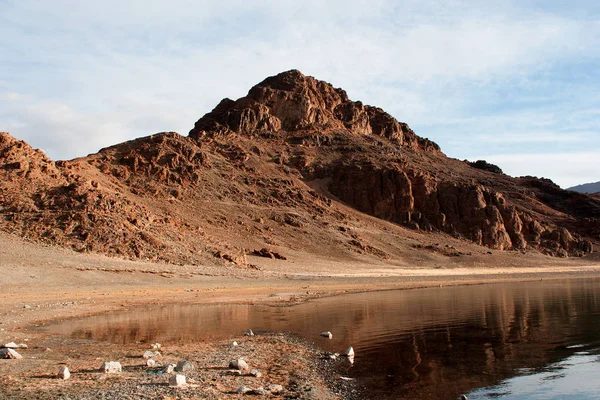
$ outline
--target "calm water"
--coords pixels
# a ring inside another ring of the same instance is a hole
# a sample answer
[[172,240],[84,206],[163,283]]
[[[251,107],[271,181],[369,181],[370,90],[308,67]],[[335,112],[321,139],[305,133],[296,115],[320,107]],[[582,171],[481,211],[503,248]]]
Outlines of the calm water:
[[[46,328],[52,332],[75,337],[117,343],[144,342],[189,342],[238,336],[246,329],[294,332],[313,341],[324,350],[341,352],[351,344],[357,353],[354,365],[342,360],[338,365],[341,374],[355,378],[359,385],[367,388],[371,398],[452,399],[463,393],[474,399],[600,399],[600,279],[574,280],[436,288],[406,291],[390,291],[348,295],[321,299],[290,307],[229,305],[207,306],[183,305],[149,308],[60,323]],[[327,329],[335,335],[331,341],[317,335]]]

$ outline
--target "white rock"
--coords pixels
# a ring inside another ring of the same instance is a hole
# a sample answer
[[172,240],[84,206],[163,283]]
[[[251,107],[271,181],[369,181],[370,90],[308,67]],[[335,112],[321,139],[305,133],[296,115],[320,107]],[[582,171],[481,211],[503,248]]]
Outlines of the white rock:
[[185,387],[186,385],[186,377],[183,375],[177,374],[172,376],[171,376],[169,380],[169,386],[174,387]]
[[145,352],[144,351],[143,358],[147,359],[150,358],[158,357],[162,354],[158,351],[153,351],[149,350]]
[[251,393],[255,395],[265,396],[269,394],[269,392],[262,387],[258,387],[258,388],[252,390]]
[[15,349],[19,347],[19,345],[14,342],[10,342],[5,344],[1,347],[6,348],[10,348]]
[[22,359],[23,357],[17,352],[11,348],[2,348],[4,349],[0,349],[0,359]]
[[175,371],[180,372],[184,372],[191,371],[194,369],[194,365],[190,362],[186,360],[182,360],[178,362],[175,368]]
[[151,345],[151,346],[153,350],[157,350],[161,348],[161,344],[159,343],[155,343]]
[[327,339],[332,339],[333,336],[331,332],[327,331],[323,332],[322,333],[321,331],[320,336],[325,337],[329,338]]
[[68,368],[68,367],[63,365],[63,366],[60,367],[57,374],[57,378],[60,379],[66,380],[70,378],[71,374]]
[[283,386],[278,384],[271,384],[268,386],[268,390],[273,394],[278,394],[283,392],[284,390]]
[[118,362],[112,361],[108,361],[110,362],[104,362],[100,368],[100,371],[109,374],[121,373],[122,371],[122,365]]
[[238,345],[237,341],[233,341],[232,344],[232,346],[235,346],[233,347],[237,346],[238,346]]
[[257,369],[253,369],[250,371],[250,375],[254,376],[254,377],[258,378],[262,376],[262,373]]
[[146,363],[147,367],[155,367],[157,363],[154,359],[147,359]]
[[248,364],[244,360],[240,358],[241,359],[236,359],[231,361],[229,365],[229,368],[236,369],[241,371],[244,370],[248,370],[249,368]]
[[163,368],[163,373],[168,374],[173,373],[175,371],[175,367],[176,365],[172,363],[171,363],[167,365]]
[[344,353],[343,355],[350,357],[356,356],[355,355],[355,353],[353,347],[349,347]]
[[244,394],[248,393],[252,391],[253,390],[249,388],[243,385],[237,388],[236,393],[240,394]]
[[253,331],[250,329],[248,329],[244,334],[244,336],[253,336],[255,335]]
[[19,347],[17,348],[27,349],[28,347],[28,345],[24,343],[21,343],[17,345]]
[[348,362],[352,365],[354,364],[355,358],[354,356],[347,356],[347,358]]

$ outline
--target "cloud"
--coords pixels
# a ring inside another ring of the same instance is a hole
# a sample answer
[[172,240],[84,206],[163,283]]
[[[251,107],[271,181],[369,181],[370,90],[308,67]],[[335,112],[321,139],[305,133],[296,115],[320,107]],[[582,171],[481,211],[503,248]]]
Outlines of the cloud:
[[261,3],[237,0],[207,1],[107,0],[102,2],[18,0],[0,2],[0,13],[7,22],[0,26],[0,67],[4,70],[0,90],[0,128],[47,150],[52,158],[72,158],[121,141],[170,129],[185,134],[199,117],[213,108],[222,97],[241,98],[251,86],[268,76],[292,67],[346,89],[351,98],[381,107],[412,126],[420,134],[438,141],[449,156],[469,158],[489,152],[490,142],[497,154],[512,153],[525,144],[534,152],[572,152],[585,148],[585,142],[597,142],[599,100],[597,63],[600,46],[600,19],[596,3],[581,1],[571,8],[550,2],[544,10],[528,2],[479,0],[446,2],[438,0],[414,1],[323,1],[287,2],[268,0]]

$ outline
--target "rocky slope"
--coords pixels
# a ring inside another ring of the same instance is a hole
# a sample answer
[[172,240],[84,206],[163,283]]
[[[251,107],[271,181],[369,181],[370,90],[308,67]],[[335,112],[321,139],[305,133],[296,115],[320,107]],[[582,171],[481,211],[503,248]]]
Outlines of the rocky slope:
[[197,121],[187,138],[176,133],[161,133],[114,146],[87,157],[56,163],[37,150],[5,133],[0,135],[0,228],[27,238],[88,251],[180,263],[225,262],[251,267],[247,253],[275,256],[274,248],[282,253],[299,251],[325,257],[352,258],[359,255],[380,259],[401,259],[420,242],[439,241],[451,236],[494,249],[538,251],[557,256],[579,256],[590,253],[600,238],[600,200],[587,195],[563,190],[549,181],[530,177],[512,178],[483,162],[470,163],[446,157],[434,142],[420,137],[408,127],[380,109],[350,100],[344,91],[293,70],[266,79],[250,90],[247,96],[235,101],[226,99]]

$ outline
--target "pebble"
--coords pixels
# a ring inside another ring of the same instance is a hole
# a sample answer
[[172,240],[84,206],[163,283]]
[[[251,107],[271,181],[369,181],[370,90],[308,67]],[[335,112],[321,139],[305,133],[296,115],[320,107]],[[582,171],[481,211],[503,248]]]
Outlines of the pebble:
[[327,331],[323,332],[322,333],[321,331],[320,336],[325,337],[329,339],[332,339],[333,338],[333,334],[331,332]]
[[253,336],[255,335],[253,331],[251,329],[247,329],[249,330],[245,331],[244,336]]
[[241,385],[236,391],[237,394],[244,394],[248,393],[252,391],[253,390],[247,387],[248,386]]
[[232,360],[229,364],[229,368],[240,370],[240,371],[249,369],[249,367],[245,360],[241,359]]
[[0,349],[0,359],[22,359],[23,357],[17,352],[11,348],[2,348],[4,349]]
[[112,361],[108,361],[110,362],[105,362],[101,365],[100,370],[102,372],[109,374],[121,373],[122,371],[122,365],[118,362]]
[[185,360],[182,360],[178,362],[175,368],[175,371],[180,372],[184,372],[191,371],[194,369],[194,365],[190,362]]
[[259,387],[257,388],[252,390],[251,393],[255,395],[265,396],[269,394],[269,391],[265,390],[263,387]]
[[167,365],[162,369],[163,373],[170,374],[174,372],[175,370],[176,364],[171,363]]
[[278,394],[283,392],[284,390],[283,386],[278,384],[271,384],[268,386],[268,390],[273,394]]
[[147,359],[146,363],[147,367],[155,367],[157,363],[154,359]]
[[250,371],[250,375],[254,376],[254,377],[258,378],[262,376],[262,373],[257,369],[253,369]]
[[157,350],[161,348],[161,344],[159,343],[155,343],[151,345],[151,346],[153,350]]
[[176,375],[171,376],[169,380],[169,386],[174,387],[185,387],[186,385],[186,378],[185,376],[180,374],[176,374]]
[[143,358],[145,358],[146,359],[156,357],[161,355],[162,354],[158,351],[153,351],[149,350],[145,352],[144,351]]
[[237,341],[233,341],[232,344],[232,346],[235,346],[233,347],[237,346],[238,346],[238,345]]
[[70,378],[71,374],[67,366],[61,366],[58,371],[57,374],[57,378],[60,379],[66,380]]

